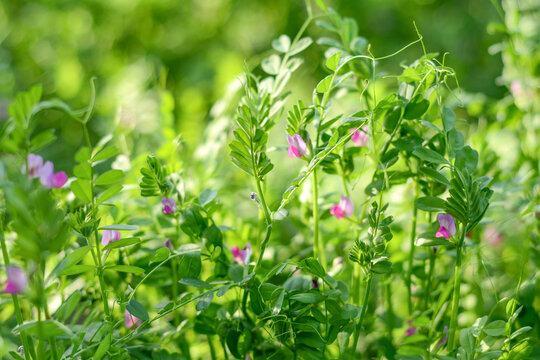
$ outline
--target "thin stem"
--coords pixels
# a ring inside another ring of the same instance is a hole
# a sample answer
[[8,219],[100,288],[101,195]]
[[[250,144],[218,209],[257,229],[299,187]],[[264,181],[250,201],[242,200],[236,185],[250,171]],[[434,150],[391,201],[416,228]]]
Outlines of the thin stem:
[[428,309],[430,301],[430,296],[433,279],[434,269],[435,269],[436,253],[435,247],[432,247],[430,251],[429,268],[429,269],[426,288],[425,303],[425,309]]
[[319,234],[319,219],[318,196],[318,184],[317,169],[315,169],[313,173],[313,178],[312,182],[313,188],[312,187],[313,195],[313,209],[314,231],[314,257],[319,260],[324,269],[326,266],[326,255],[324,249],[321,249]]
[[209,346],[212,360],[217,360],[216,355],[213,343],[212,344],[212,339],[210,335],[207,335],[207,339]]
[[387,306],[386,317],[386,322],[389,339],[391,344],[393,342],[393,338],[392,331],[394,327],[395,321],[393,308],[392,301],[392,291],[391,274],[387,274],[386,279],[385,290]]
[[367,309],[370,292],[371,288],[372,280],[373,277],[371,272],[369,272],[368,275],[365,293],[362,306],[360,317],[354,333],[353,349],[353,353],[356,352],[356,349],[358,345],[359,335],[361,328]]
[[259,256],[256,263],[254,270],[255,274],[256,273],[260,266],[264,255],[264,253],[270,237],[272,229],[272,223],[269,223],[271,224],[267,226],[267,231],[262,243],[261,244]]
[[[407,285],[407,289],[408,295],[407,299],[408,305],[408,313],[410,317],[413,311],[412,298],[412,275],[414,262],[415,244],[416,233],[417,223],[417,219],[418,209],[413,205],[413,214],[411,234],[410,243],[410,249],[408,262]],[[415,186],[414,201],[417,199],[419,190],[418,183],[418,178],[415,182]]]
[[450,351],[454,349],[455,343],[455,336],[457,328],[457,319],[459,307],[460,294],[461,278],[462,252],[462,248],[465,232],[466,224],[464,224],[461,233],[461,237],[458,245],[456,248],[456,262],[455,269],[454,284],[452,304],[452,309],[450,325],[449,331],[448,350]]
[[[0,241],[4,263],[6,267],[10,264],[7,248],[5,241],[3,225],[3,214],[0,213]],[[24,321],[21,310],[17,295],[13,294],[11,296],[14,307],[16,318],[18,325],[22,325]],[[31,350],[28,340],[27,336],[21,331],[20,335],[23,346],[24,352],[30,359],[32,358],[31,354],[34,354],[33,347]]]

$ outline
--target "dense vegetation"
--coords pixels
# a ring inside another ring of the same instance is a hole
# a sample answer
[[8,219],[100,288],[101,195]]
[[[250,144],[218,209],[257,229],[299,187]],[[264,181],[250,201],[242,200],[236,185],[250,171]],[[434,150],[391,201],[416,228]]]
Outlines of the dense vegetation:
[[[480,66],[490,61],[451,61],[432,34],[455,34],[443,24],[423,27],[423,16],[415,23],[410,15],[423,6],[412,2],[399,18],[410,28],[404,36],[384,43],[347,13],[357,5],[337,2],[335,9],[322,0],[301,4],[247,5],[242,2],[201,2],[170,13],[180,5],[169,2],[95,2],[78,6],[68,1],[54,8],[47,2],[0,4],[0,18],[10,16],[12,29],[0,54],[5,76],[0,88],[10,99],[0,123],[0,236],[3,265],[0,272],[0,357],[15,359],[444,359],[540,359],[540,242],[539,167],[540,97],[539,6],[533,1],[494,1],[486,5],[484,17],[493,14],[489,28],[499,39],[481,59],[500,57],[503,66]],[[222,49],[227,34],[216,30],[227,20],[223,10],[255,21],[237,37],[238,47],[256,43],[258,48],[241,66],[241,48],[229,53]],[[287,33],[270,40],[253,28],[272,28],[273,23],[255,20],[281,18],[267,9],[290,10]],[[205,34],[197,33],[197,20],[218,24]],[[376,15],[391,2],[366,2]],[[497,84],[475,84],[478,79],[488,79],[498,69]],[[186,23],[184,32],[172,33],[180,17]],[[110,18],[117,13],[128,15],[120,26]],[[33,25],[16,23],[23,19],[48,19]],[[128,57],[141,52],[148,56],[138,62]],[[214,79],[199,68],[214,68]],[[473,33],[478,45],[488,41]],[[199,116],[208,107],[207,123]],[[208,8],[218,12],[209,21]]]

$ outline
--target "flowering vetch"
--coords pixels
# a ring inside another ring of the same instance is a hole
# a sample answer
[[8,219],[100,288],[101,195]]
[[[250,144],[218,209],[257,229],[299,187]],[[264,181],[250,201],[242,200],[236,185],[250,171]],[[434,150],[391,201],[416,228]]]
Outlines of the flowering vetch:
[[456,234],[456,230],[455,223],[453,216],[449,214],[438,214],[438,219],[440,226],[440,227],[436,234],[436,237],[443,237],[448,240],[449,239]]
[[408,320],[407,323],[408,323],[408,327],[405,332],[405,336],[411,336],[416,334],[416,327],[412,325],[412,320]]
[[348,217],[352,215],[354,210],[354,206],[350,198],[344,195],[342,195],[339,204],[334,205],[330,210],[330,213],[336,217],[337,219],[341,219],[345,217]]
[[241,251],[238,246],[235,246],[231,248],[231,252],[233,256],[234,261],[241,265],[248,263],[251,256],[251,244],[247,243]]
[[[61,188],[67,181],[67,177],[66,173],[62,171],[55,173],[54,170],[54,165],[51,161],[47,161],[44,165],[42,156],[33,154],[29,154],[27,160],[28,168],[29,170],[27,175],[31,178],[39,178],[42,185],[47,188]],[[26,173],[26,164],[23,164],[21,170],[22,173]]]
[[307,148],[306,144],[300,135],[296,134],[292,136],[287,135],[287,140],[289,144],[288,153],[289,158],[301,157],[302,156],[307,153]]
[[352,128],[350,132],[354,132],[351,138],[351,140],[355,145],[360,147],[366,145],[369,139],[369,137],[367,133],[368,132],[368,128],[369,127],[365,126],[360,130],[356,131]]
[[141,320],[131,314],[130,314],[128,310],[125,310],[124,317],[125,328],[129,329],[133,327],[137,327],[136,328],[140,326],[142,322]]
[[6,270],[7,274],[7,282],[5,287],[4,292],[14,295],[20,294],[26,291],[28,284],[28,278],[25,272],[20,268],[16,266],[7,266]]
[[104,230],[102,236],[101,245],[105,246],[115,241],[116,241],[120,240],[121,236],[118,230]]
[[172,243],[170,238],[167,238],[164,243],[164,246],[170,250],[171,251],[173,251],[173,248]]
[[177,206],[173,198],[169,198],[163,197],[161,201],[162,201],[163,209],[163,213],[169,215],[177,211]]

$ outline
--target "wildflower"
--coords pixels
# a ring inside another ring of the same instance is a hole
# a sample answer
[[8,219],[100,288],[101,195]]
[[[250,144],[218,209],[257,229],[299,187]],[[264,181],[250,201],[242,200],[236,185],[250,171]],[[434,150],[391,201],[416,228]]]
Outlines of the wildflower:
[[342,219],[342,218],[351,216],[354,210],[354,206],[351,200],[351,199],[344,195],[342,195],[339,204],[334,205],[330,210],[330,213],[336,217],[338,219]]
[[136,328],[140,326],[142,322],[141,320],[131,314],[130,314],[128,310],[125,310],[124,315],[124,319],[125,327],[128,329],[134,327]]
[[102,236],[101,245],[105,246],[115,241],[116,241],[120,240],[121,236],[118,230],[104,230]]
[[517,80],[513,80],[510,87],[511,92],[514,97],[519,97],[523,92],[523,87],[521,81]]
[[241,251],[238,247],[239,246],[235,246],[231,248],[231,252],[233,256],[234,261],[236,261],[239,265],[243,265],[247,263],[249,263],[249,259],[251,255],[251,244],[247,243]]
[[174,200],[175,199],[163,197],[161,201],[162,201],[163,209],[163,213],[169,215],[177,211],[177,206]]
[[289,144],[288,153],[289,158],[301,157],[302,156],[307,153],[307,148],[306,144],[300,135],[296,134],[292,136],[287,136],[287,140]]
[[351,138],[351,140],[355,145],[356,146],[361,147],[367,144],[369,137],[367,133],[368,132],[368,128],[369,127],[365,126],[361,129],[362,130],[356,131],[353,129],[351,129],[350,133],[354,132],[354,133]]
[[494,225],[488,225],[483,235],[483,240],[492,246],[498,246],[502,244],[503,236],[497,229]]
[[28,284],[28,278],[24,271],[20,268],[15,266],[7,266],[6,270],[8,279],[5,287],[4,292],[14,295],[20,294],[26,291]]
[[21,171],[24,175],[26,172],[26,166],[28,163],[29,172],[28,170],[28,175],[30,178],[34,178],[39,177],[39,172],[41,168],[43,165],[43,160],[41,156],[33,154],[29,154],[27,158],[27,163],[23,164],[21,168]]
[[408,320],[407,323],[408,323],[408,327],[405,332],[405,336],[411,336],[416,334],[416,327],[414,326],[412,326],[412,320]]
[[438,222],[439,220],[440,227],[436,234],[436,237],[443,237],[448,240],[448,239],[456,234],[456,230],[455,223],[453,216],[449,214],[438,214]]
[[170,250],[171,251],[173,251],[173,248],[172,243],[170,238],[167,238],[164,243],[164,246]]
[[313,277],[315,278],[312,278],[312,282],[311,287],[313,289],[319,289],[319,286],[317,278]]

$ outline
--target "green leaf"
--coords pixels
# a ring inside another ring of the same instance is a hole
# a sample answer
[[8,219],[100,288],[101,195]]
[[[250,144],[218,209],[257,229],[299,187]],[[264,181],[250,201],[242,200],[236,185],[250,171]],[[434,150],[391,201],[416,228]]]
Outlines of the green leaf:
[[204,206],[212,201],[216,198],[218,191],[216,190],[208,189],[204,189],[199,196],[199,202],[201,206]]
[[439,164],[439,165],[444,164],[449,164],[449,163],[443,156],[436,152],[430,149],[428,149],[424,147],[419,147],[415,149],[414,148],[413,153],[414,155],[423,160],[429,162]]
[[185,285],[190,286],[202,288],[208,288],[213,286],[199,279],[186,277],[181,279],[178,282]]
[[200,275],[202,268],[202,263],[200,253],[196,252],[183,255],[179,263],[178,273],[183,277],[188,278],[196,278]]
[[336,53],[329,57],[326,62],[326,67],[331,70],[333,71],[337,71],[336,70],[339,65],[339,62],[342,54],[341,52],[336,52]]
[[418,198],[415,202],[415,207],[419,209],[424,211],[431,212],[443,211],[445,210],[446,202],[440,198],[427,196],[428,197],[424,197]]
[[108,250],[120,248],[129,246],[140,243],[140,239],[138,238],[124,238],[119,240],[110,243],[103,248],[103,250]]
[[72,265],[70,266],[65,268],[57,274],[60,276],[67,276],[79,274],[87,272],[92,271],[96,268],[92,265]]
[[461,330],[459,334],[460,344],[463,348],[467,354],[472,354],[474,353],[475,341],[474,337],[470,328],[466,328],[466,329]]
[[166,247],[162,247],[162,248],[157,249],[153,255],[150,259],[150,262],[161,262],[168,258],[170,254],[170,250]]
[[429,101],[424,98],[423,94],[419,94],[410,100],[410,102],[406,105],[403,117],[409,120],[415,119],[419,119],[428,109],[430,104]]
[[138,226],[132,225],[114,224],[105,226],[99,228],[99,230],[138,230]]
[[99,176],[95,182],[96,185],[102,185],[114,183],[119,181],[123,179],[124,175],[124,172],[120,170],[110,170],[106,172]]
[[112,337],[112,334],[108,334],[105,338],[99,345],[96,351],[93,356],[93,360],[101,360],[103,357],[107,352],[109,350]]
[[446,132],[447,132],[453,129],[455,125],[455,115],[453,110],[445,106],[444,107],[442,113],[442,117],[443,127],[445,131]]
[[275,50],[283,53],[287,53],[289,51],[291,43],[290,38],[286,35],[281,35],[279,38],[272,41],[272,46]]
[[149,319],[149,315],[147,311],[145,310],[144,306],[135,300],[131,299],[127,305],[126,304],[126,309],[130,314],[139,319],[144,321],[148,321]]
[[44,147],[54,141],[56,138],[54,131],[54,129],[48,129],[44,131],[33,137],[32,138],[30,142],[30,152],[34,152]]
[[295,45],[290,49],[289,54],[291,56],[295,55],[301,52],[311,45],[313,41],[310,37],[304,37],[297,41]]
[[90,180],[92,176],[92,169],[90,164],[86,162],[77,165],[73,168],[73,172],[76,177],[80,179]]
[[123,189],[123,185],[118,184],[113,186],[109,188],[101,194],[97,200],[97,205],[101,204],[106,201],[110,199],[116,195]]
[[478,152],[473,149],[469,146],[466,146],[457,152],[455,162],[455,166],[461,169],[467,169],[471,173],[476,169],[478,162]]
[[75,196],[82,201],[86,203],[90,203],[92,200],[92,188],[89,180],[77,179],[71,183],[71,189]]
[[75,155],[75,160],[80,163],[83,163],[88,161],[91,157],[91,152],[89,148],[87,147],[83,147],[79,149]]
[[417,246],[440,246],[453,245],[451,242],[443,238],[435,237],[436,233],[434,232],[426,232],[419,235],[415,242],[416,247]]
[[49,278],[55,274],[59,273],[63,270],[71,266],[76,264],[83,259],[86,254],[90,251],[91,246],[84,246],[74,250],[74,251],[69,254],[63,259],[62,259],[54,269],[49,277]]
[[124,272],[138,274],[142,274],[144,273],[144,269],[139,267],[128,265],[112,265],[114,266],[109,266],[105,267],[105,269],[114,271],[119,272]]
[[311,257],[303,260],[300,262],[299,267],[300,268],[318,277],[323,278],[326,274],[326,272],[320,263],[315,258]]
[[98,152],[92,157],[91,161],[94,162],[102,161],[107,159],[117,154],[118,151],[116,147],[112,146],[103,149]]
[[421,167],[420,170],[423,174],[436,181],[444,185],[449,186],[450,186],[450,180],[449,180],[442,174],[436,170],[431,168],[425,167]]
[[317,84],[316,91],[319,93],[324,93],[328,91],[329,90],[332,83],[332,81],[333,75],[328,75]]
[[277,75],[279,72],[280,67],[282,59],[278,55],[274,54],[269,57],[263,60],[261,64],[262,69],[267,73],[271,75]]
[[214,295],[213,291],[209,291],[211,292],[206,293],[202,296],[200,301],[197,303],[196,308],[197,311],[201,311],[204,310],[209,307],[210,304],[213,299]]
[[291,299],[302,303],[309,304],[313,304],[318,303],[324,300],[324,299],[320,292],[316,291],[318,292],[312,292],[296,294],[292,296],[291,295]]
[[494,337],[503,335],[505,330],[506,322],[502,320],[497,320],[492,322],[485,326],[483,330],[486,335],[490,336],[494,336]]
[[378,274],[383,274],[390,273],[392,264],[390,261],[386,260],[381,260],[383,261],[378,261],[372,264],[371,270],[375,273]]
[[29,335],[35,335],[42,339],[65,335],[72,335],[72,331],[66,326],[55,320],[42,320],[41,322],[37,321],[29,321],[17,326],[13,330],[13,332],[18,335],[22,332],[24,332]]

